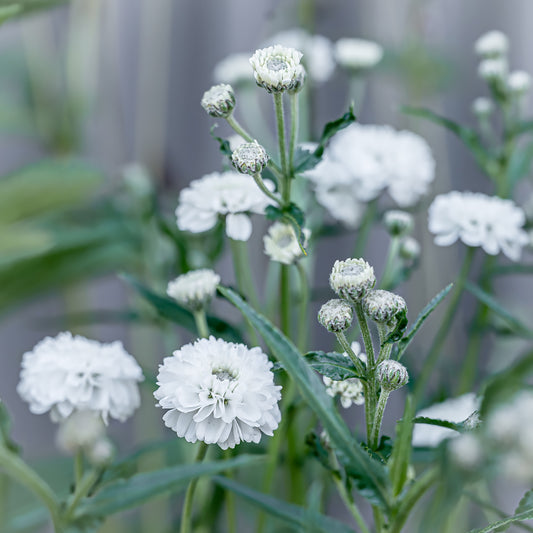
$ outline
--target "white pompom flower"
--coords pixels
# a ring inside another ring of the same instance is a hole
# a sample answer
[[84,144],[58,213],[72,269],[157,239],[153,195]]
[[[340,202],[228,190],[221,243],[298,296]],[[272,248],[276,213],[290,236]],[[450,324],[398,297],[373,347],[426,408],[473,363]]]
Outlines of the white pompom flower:
[[49,412],[53,421],[58,422],[66,419],[75,411],[91,411],[99,413],[106,424],[109,417],[123,421],[130,417],[140,404],[138,383],[144,379],[141,369],[133,357],[125,351],[121,342],[102,343],[79,336],[73,336],[69,331],[58,334],[55,338],[47,337],[38,343],[33,350],[23,355],[21,377],[17,390],[22,399],[29,403],[30,412],[37,414]]
[[167,289],[167,294],[179,303],[193,310],[197,310],[205,308],[211,301],[216,292],[217,285],[220,283],[220,276],[210,269],[198,269],[186,273],[179,276],[168,284]]
[[438,195],[434,200],[429,209],[429,231],[435,235],[434,243],[440,246],[449,246],[459,239],[465,244],[472,247],[482,247],[485,252],[491,255],[496,255],[501,252],[514,261],[519,260],[522,248],[529,242],[528,234],[523,228],[525,221],[525,212],[512,201],[479,193],[453,191],[446,194]]
[[342,67],[351,70],[356,70],[365,69],[373,67],[380,62],[383,56],[383,49],[379,44],[367,40],[351,38],[341,38],[335,43],[334,54],[336,61]]
[[[250,177],[236,172],[226,172],[222,173],[214,172],[190,183],[188,187],[181,191],[176,212],[178,228],[183,231],[189,231],[195,233],[205,232],[213,228],[221,217],[225,220],[227,236],[235,240],[248,241],[252,232],[252,225],[249,214],[264,214],[265,208],[273,202],[261,191]],[[265,186],[273,192],[274,186],[270,180],[264,180]]]
[[248,53],[236,53],[227,56],[218,63],[216,65],[213,72],[213,78],[218,83],[226,83],[237,87],[248,84],[252,85],[254,81],[252,70],[250,66]]
[[486,58],[493,57],[497,57],[507,54],[509,47],[509,41],[507,36],[503,32],[496,30],[492,30],[480,36],[475,43],[474,47],[477,54]]
[[190,442],[202,441],[207,444],[217,444],[221,449],[233,448],[242,441],[258,443],[263,433],[271,437],[281,418],[278,402],[281,397],[281,387],[274,384],[274,376],[271,370],[273,365],[259,347],[249,348],[242,344],[233,344],[212,336],[208,339],[201,339],[192,344],[187,344],[165,359],[159,369],[158,388],[154,393],[160,407],[167,410],[163,417],[165,425]]
[[[294,229],[291,225],[280,222],[275,222],[269,229],[267,234],[263,238],[265,254],[269,256],[274,261],[288,265],[292,264],[304,255],[299,243]],[[302,229],[305,241],[303,246],[307,246],[307,241],[310,235],[310,229]]]

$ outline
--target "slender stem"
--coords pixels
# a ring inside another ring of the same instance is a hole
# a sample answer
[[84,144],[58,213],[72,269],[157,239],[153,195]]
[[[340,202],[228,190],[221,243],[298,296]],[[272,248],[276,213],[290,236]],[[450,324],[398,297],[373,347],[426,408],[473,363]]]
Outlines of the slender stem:
[[372,339],[365,315],[362,306],[361,302],[356,302],[355,307],[356,313],[358,320],[365,349],[367,355],[368,361],[367,368],[373,368],[375,364],[374,350],[373,345]]
[[0,465],[10,477],[22,485],[26,487],[40,498],[49,510],[54,527],[56,533],[61,533],[63,530],[60,519],[59,508],[57,501],[56,496],[50,486],[28,465],[17,455],[0,446]]
[[469,246],[467,250],[465,258],[455,286],[453,294],[445,315],[441,321],[441,325],[430,348],[417,381],[414,392],[415,404],[420,400],[425,387],[438,360],[439,355],[454,319],[459,305],[464,286],[471,268],[476,249]]
[[[228,526],[228,533],[237,533],[237,520],[235,500],[235,496],[232,491],[226,490],[225,493],[226,506],[226,510]],[[224,451],[224,455],[226,460],[231,459],[233,454],[231,449],[229,449]],[[233,478],[233,471],[228,471],[225,473],[226,477]]]
[[378,324],[377,326],[379,334],[380,344],[380,352],[376,364],[377,365],[383,361],[389,359],[393,348],[393,343],[389,343],[383,344],[388,335],[390,330],[389,327],[383,324]]
[[99,472],[95,470],[92,470],[85,474],[76,485],[75,490],[67,506],[64,514],[64,518],[67,524],[72,517],[80,501],[87,496],[99,477]]
[[367,206],[357,233],[357,238],[354,249],[353,257],[358,258],[363,255],[369,235],[371,229],[375,219],[377,210],[377,201],[375,200],[369,202]]
[[393,288],[392,282],[394,277],[395,266],[397,263],[396,261],[401,243],[401,239],[398,237],[393,237],[391,240],[387,256],[385,265],[382,276],[380,282],[380,288],[388,290]]
[[282,172],[283,176],[282,195],[283,203],[287,205],[290,201],[290,174],[286,150],[285,127],[284,111],[283,106],[283,93],[274,93],[274,100],[276,116],[277,131],[279,152]]
[[261,175],[258,173],[252,175],[255,182],[264,194],[272,200],[279,205],[282,205],[280,198],[270,191],[266,186],[262,179]]
[[[180,533],[191,533],[192,529],[192,513],[194,493],[198,482],[198,478],[191,480],[187,489],[183,506],[181,520]],[[205,457],[208,450],[208,445],[201,441],[194,463],[200,463]]]
[[374,450],[378,448],[379,439],[379,435],[381,427],[383,417],[387,402],[390,392],[385,390],[382,387],[376,409],[374,415],[374,421],[373,419],[371,438],[369,444],[370,448]]
[[352,349],[344,333],[345,332],[336,332],[336,336],[338,341],[344,350],[352,361],[357,370],[361,376],[366,376],[366,370],[362,362],[357,356]]
[[308,324],[308,314],[309,292],[309,286],[306,271],[300,260],[296,264],[300,279],[300,307],[299,318],[298,341],[298,347],[301,353],[305,353],[308,339],[308,332],[307,328]]
[[84,471],[84,463],[83,450],[78,450],[75,455],[74,460],[74,471],[75,485],[77,486],[81,481],[83,477]]
[[198,310],[193,311],[193,314],[197,330],[200,338],[209,338],[209,330],[207,322],[205,310],[203,308]]
[[285,265],[281,265],[280,278],[280,326],[283,333],[287,336],[289,336],[291,331],[291,312],[290,314],[291,307],[290,284],[290,270],[289,265]]
[[290,94],[291,126],[290,134],[289,147],[289,171],[292,177],[293,172],[294,156],[295,149],[298,136],[299,120],[299,93]]

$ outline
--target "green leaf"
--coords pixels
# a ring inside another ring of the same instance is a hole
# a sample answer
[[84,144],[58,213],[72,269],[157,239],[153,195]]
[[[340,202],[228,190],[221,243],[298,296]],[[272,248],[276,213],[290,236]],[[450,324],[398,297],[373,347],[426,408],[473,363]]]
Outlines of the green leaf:
[[465,284],[465,289],[475,296],[481,303],[485,304],[488,308],[507,322],[513,329],[516,333],[527,338],[533,338],[533,331],[519,319],[514,316],[506,309],[491,295],[479,287],[468,281]]
[[19,446],[12,441],[10,436],[11,422],[10,418],[4,403],[0,401],[0,445],[6,448],[10,451],[14,453],[19,453]]
[[533,264],[512,264],[510,265],[504,265],[498,266],[494,268],[489,271],[489,275],[493,276],[502,275],[514,275],[527,274],[525,275],[533,274]]
[[353,533],[353,529],[347,525],[334,519],[307,508],[298,506],[259,492],[237,482],[227,478],[216,476],[214,481],[226,489],[233,492],[247,501],[252,504],[273,516],[278,518],[287,524],[293,526],[295,531],[304,531],[307,533]]
[[526,512],[532,509],[533,509],[533,489],[529,489],[524,495],[520,501],[518,506],[515,511],[515,514],[519,514],[523,512]]
[[529,509],[522,512],[495,522],[484,528],[480,528],[471,530],[467,533],[489,533],[497,529],[511,524],[517,522],[525,520],[533,519],[533,508],[529,508]]
[[215,123],[210,129],[210,133],[213,138],[219,143],[219,149],[222,154],[228,157],[231,161],[232,152],[229,141],[221,137],[215,135],[215,130],[219,125]]
[[405,308],[398,312],[395,316],[396,321],[394,329],[389,333],[383,342],[383,344],[394,343],[402,339],[402,335],[403,335],[407,327],[408,322],[407,313],[407,309]]
[[507,174],[507,182],[513,185],[525,177],[529,175],[531,168],[531,164],[533,160],[533,142],[524,147],[516,150],[512,154],[509,164]]
[[414,403],[411,396],[407,396],[402,420],[396,422],[396,438],[394,442],[392,454],[389,460],[389,474],[392,486],[393,496],[399,495],[403,488],[407,480],[407,474],[411,459],[413,426],[414,426],[413,418],[414,414]]
[[437,426],[457,431],[461,431],[463,426],[460,424],[454,423],[446,420],[436,419],[428,417],[419,417],[414,417],[413,422],[415,424],[423,424]]
[[[196,324],[192,313],[168,297],[157,294],[130,275],[124,274],[121,277],[141,296],[154,307],[160,317],[164,318],[173,322],[196,334],[197,334]],[[237,342],[242,342],[242,336],[238,330],[226,322],[213,316],[208,316],[207,319],[209,328],[212,333]]]
[[374,503],[386,509],[389,507],[389,484],[385,469],[381,464],[362,450],[335,408],[322,383],[311,367],[300,354],[292,342],[288,339],[264,317],[247,304],[239,295],[230,289],[223,287],[219,287],[219,292],[230,302],[238,308],[241,312],[252,324],[261,335],[275,356],[282,364],[296,385],[303,399],[315,413],[318,417],[329,436],[333,446],[339,454],[348,474],[356,480],[358,488],[365,497]]
[[304,355],[305,359],[311,367],[319,373],[336,381],[340,381],[352,378],[357,378],[362,379],[351,360],[343,354],[334,352],[312,351],[314,352],[309,352]]
[[398,347],[397,360],[400,360],[409,345],[422,325],[429,316],[448,294],[453,287],[453,283],[451,283],[441,291],[424,307],[407,333],[399,342]]
[[243,455],[227,460],[183,465],[137,474],[126,480],[121,480],[107,485],[93,496],[82,501],[76,513],[76,517],[91,516],[106,516],[130,508],[135,507],[148,501],[153,498],[166,493],[174,493],[186,487],[189,481],[204,475],[213,475],[235,468],[254,465],[263,460],[263,456],[251,455]]

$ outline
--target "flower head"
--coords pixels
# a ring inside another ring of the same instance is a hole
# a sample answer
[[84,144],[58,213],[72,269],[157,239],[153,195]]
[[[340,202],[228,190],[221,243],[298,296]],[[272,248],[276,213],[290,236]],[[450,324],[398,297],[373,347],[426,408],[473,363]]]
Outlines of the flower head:
[[332,299],[324,304],[319,311],[318,318],[319,323],[325,327],[329,332],[339,332],[344,331],[351,326],[353,319],[353,309],[345,300],[337,299]]
[[207,91],[204,94],[201,101],[202,106],[210,116],[219,118],[226,118],[231,115],[235,106],[235,96],[232,87],[226,84],[220,84],[212,87]]
[[389,324],[395,321],[398,314],[407,309],[405,300],[401,296],[385,290],[377,289],[369,291],[362,301],[363,309],[366,315],[372,320],[378,323]]
[[384,224],[391,236],[397,237],[406,235],[413,229],[413,216],[407,212],[399,210],[390,210],[385,213],[383,218]]
[[230,84],[236,87],[247,84],[253,84],[253,79],[252,72],[250,68],[249,57],[249,53],[236,53],[227,56],[216,65],[213,72],[213,77],[216,82]]
[[506,78],[507,74],[508,67],[506,59],[502,58],[489,58],[491,59],[486,59],[480,62],[478,69],[478,74],[480,78],[489,82],[497,82],[502,81]]
[[297,50],[290,48],[286,48],[280,45],[277,45],[262,49],[257,50],[250,59],[250,63],[253,67],[256,83],[264,88],[270,93],[282,92],[288,90],[293,89],[298,82],[298,77],[300,73],[299,65],[303,54]]
[[133,357],[126,352],[120,342],[105,344],[79,336],[74,336],[69,332],[64,332],[53,338],[47,337],[38,343],[33,350],[23,355],[21,377],[17,390],[22,399],[29,403],[30,411],[36,414],[49,412],[53,421],[60,421],[66,419],[75,411],[95,411],[106,423],[109,416],[122,422],[131,416],[140,403],[138,384],[143,378],[141,369]]
[[74,454],[81,450],[90,450],[94,444],[104,437],[105,433],[105,426],[100,415],[96,412],[92,411],[75,411],[61,423],[58,430],[56,439],[58,447],[62,450],[70,454]]
[[419,258],[420,254],[420,243],[414,238],[409,236],[401,239],[399,250],[399,254],[401,258],[407,261],[415,261]]
[[271,436],[278,425],[281,417],[278,405],[281,387],[274,384],[274,377],[271,371],[272,364],[259,347],[249,348],[242,344],[235,344],[211,337],[184,346],[165,359],[160,367],[158,377],[158,388],[154,394],[159,406],[168,411],[163,415],[164,424],[189,442],[203,441],[208,444],[218,444],[222,449],[233,448],[242,441],[258,443],[262,433]]
[[[220,217],[224,217],[226,225],[226,234],[233,239],[245,241],[249,239],[252,231],[252,225],[249,217],[250,213],[262,214],[271,202],[250,178],[236,172],[228,172],[220,173],[214,172],[194,181],[185,189],[181,191],[176,212],[178,228],[183,231],[190,231],[194,233],[204,232],[215,227]],[[274,190],[272,182],[265,180],[265,184],[269,189]]]
[[511,93],[517,95],[523,95],[530,89],[531,85],[531,76],[527,71],[518,70],[510,73],[508,77],[507,82],[508,88]]
[[374,42],[361,39],[349,38],[341,38],[335,43],[334,54],[336,61],[342,67],[351,70],[359,70],[373,67],[380,62],[383,56],[383,47]]
[[485,58],[498,57],[506,54],[509,47],[509,42],[507,36],[501,31],[494,30],[486,33],[479,37],[475,43],[475,52],[479,55]]
[[472,112],[476,115],[482,117],[490,115],[494,109],[494,105],[492,101],[488,98],[482,97],[477,97],[472,103]]
[[167,294],[172,298],[182,305],[194,310],[203,309],[209,304],[215,294],[217,286],[220,282],[220,276],[210,269],[198,269],[179,276],[168,284],[167,289]]
[[264,147],[260,145],[256,140],[255,142],[243,143],[240,145],[233,151],[231,159],[234,166],[240,173],[252,175],[260,173],[268,163],[269,158]]
[[522,247],[527,244],[529,240],[527,234],[522,228],[525,222],[525,215],[522,209],[515,205],[513,201],[489,196],[479,193],[451,191],[453,192],[437,196],[429,208],[429,231],[435,235],[434,243],[440,246],[449,246],[459,239],[469,246],[476,247],[481,246],[489,255],[496,255],[501,251],[508,257],[515,261],[519,259]]
[[394,360],[385,360],[378,365],[377,370],[377,374],[378,380],[382,388],[383,389],[390,392],[402,387],[408,383],[409,377],[407,370],[402,364]]
[[[273,260],[287,265],[292,264],[304,255],[294,229],[291,225],[281,222],[277,222],[270,226],[267,234],[263,239],[265,253]],[[310,232],[308,229],[303,229],[305,241],[309,238]]]
[[347,259],[344,261],[337,260],[332,269],[329,280],[331,288],[342,298],[353,303],[358,302],[375,284],[376,280],[373,268],[363,259]]

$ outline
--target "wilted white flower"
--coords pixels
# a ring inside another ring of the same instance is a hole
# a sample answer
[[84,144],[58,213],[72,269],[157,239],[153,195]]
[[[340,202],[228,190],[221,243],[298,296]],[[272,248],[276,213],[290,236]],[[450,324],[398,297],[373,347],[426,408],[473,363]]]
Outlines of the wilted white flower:
[[353,307],[344,300],[338,299],[333,299],[323,304],[318,314],[318,322],[331,332],[340,332],[346,330],[351,326],[353,319]]
[[376,280],[373,267],[368,264],[363,258],[357,259],[347,259],[344,261],[336,260],[330,274],[329,281],[331,288],[335,291],[337,295],[346,300],[355,303],[362,299],[366,294],[375,284]]
[[231,115],[235,106],[235,96],[232,87],[227,84],[219,84],[212,87],[204,93],[200,103],[204,109],[210,116],[218,118],[226,118]]
[[522,209],[515,205],[513,201],[489,196],[479,193],[453,191],[446,194],[438,195],[434,200],[429,209],[429,231],[436,235],[434,241],[439,246],[449,246],[459,239],[469,246],[475,247],[480,246],[490,255],[497,255],[500,251],[516,262],[520,257],[522,247],[528,243],[528,235],[522,228],[525,222],[525,215]]
[[383,49],[379,44],[367,40],[351,38],[341,38],[335,43],[334,54],[336,61],[341,67],[352,70],[356,70],[370,68],[380,62],[383,56]]
[[260,145],[257,141],[240,144],[232,153],[232,162],[235,168],[242,173],[252,175],[260,173],[268,163],[269,158],[264,147]]
[[390,210],[384,213],[383,220],[384,224],[390,235],[396,237],[405,235],[412,230],[414,222],[411,214],[407,212],[399,210]]
[[335,68],[335,62],[333,56],[333,47],[331,41],[322,35],[311,35],[303,29],[297,28],[293,28],[276,34],[269,39],[267,44],[276,44],[302,51],[303,55],[302,60],[310,77],[314,82],[321,83],[327,81],[331,76]]
[[226,83],[238,87],[247,83],[250,84],[254,81],[252,70],[250,67],[249,57],[249,53],[236,53],[228,56],[220,61],[215,67],[213,74],[214,80],[219,83]]
[[33,350],[23,355],[21,377],[17,390],[22,399],[29,403],[30,411],[38,415],[49,411],[53,421],[61,421],[68,417],[75,411],[93,411],[99,413],[106,424],[109,416],[120,421],[124,421],[131,416],[140,403],[138,384],[143,378],[141,369],[133,357],[125,351],[121,342],[105,344],[79,336],[74,336],[69,332],[62,332],[56,338],[47,337],[38,343]]
[[524,94],[530,89],[531,85],[531,77],[529,73],[521,70],[517,70],[510,73],[507,80],[507,84],[510,91],[515,94],[520,95]]
[[[222,173],[214,172],[194,181],[186,188],[181,191],[176,212],[178,229],[189,232],[200,233],[213,228],[221,216],[225,218],[227,236],[233,239],[245,241],[249,239],[252,231],[252,226],[249,213],[262,214],[271,201],[257,186],[251,178],[236,172],[226,172]],[[272,182],[265,180],[265,185],[271,190],[275,189]]]
[[478,97],[473,101],[472,106],[472,112],[479,116],[486,116],[491,114],[494,109],[494,105],[492,101],[488,98],[482,97]]
[[302,57],[302,53],[292,48],[286,48],[280,45],[277,45],[262,49],[257,50],[250,59],[250,63],[253,68],[256,83],[264,88],[270,93],[282,92],[288,90],[293,89],[298,81],[300,61]]
[[259,347],[249,348],[242,344],[235,344],[211,337],[184,346],[165,359],[159,369],[158,388],[154,394],[159,406],[168,410],[163,416],[164,424],[189,442],[203,441],[207,444],[218,444],[222,449],[233,448],[242,441],[259,443],[262,433],[272,436],[281,418],[278,403],[281,397],[280,391],[281,387],[274,384],[274,377],[271,371],[272,364]]
[[494,30],[486,33],[479,37],[475,43],[475,52],[483,57],[497,57],[506,54],[509,47],[508,37],[501,31]]
[[[267,234],[263,239],[265,253],[273,260],[287,265],[292,264],[304,255],[299,243],[294,229],[291,225],[280,222],[276,222],[270,226]],[[304,239],[304,247],[306,243],[310,235],[309,229],[303,229]]]
[[[416,417],[424,417],[447,421],[454,423],[459,423],[463,422],[471,416],[480,406],[480,400],[476,397],[475,393],[467,393],[456,398],[452,398],[430,406],[416,413]],[[436,426],[424,424],[414,424],[412,443],[416,447],[436,447],[446,438],[458,437],[459,433],[452,429]]]
[[216,292],[217,285],[220,283],[220,276],[210,269],[197,269],[179,276],[168,284],[167,289],[167,294],[172,298],[182,305],[194,310],[203,309],[209,304]]
[[67,418],[61,422],[57,433],[56,440],[58,446],[61,450],[70,454],[74,454],[81,450],[88,450],[99,440],[105,436],[105,426],[99,413],[94,411],[75,411]]
[[481,78],[489,82],[494,81],[502,81],[506,78],[508,69],[507,62],[504,58],[495,58],[493,59],[486,59],[480,62],[478,69],[478,73]]

